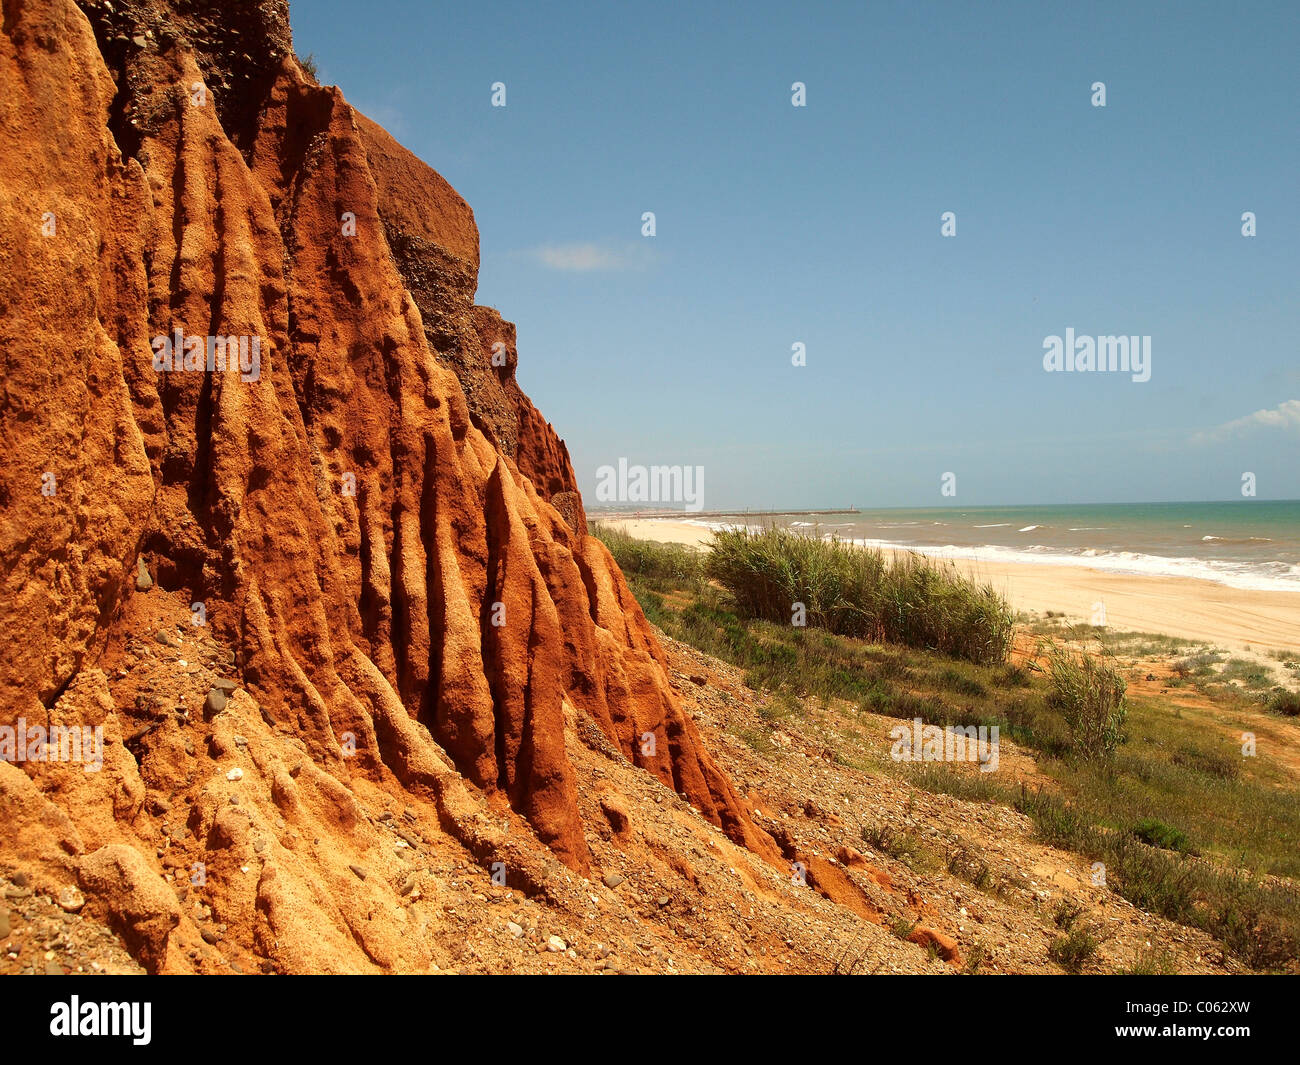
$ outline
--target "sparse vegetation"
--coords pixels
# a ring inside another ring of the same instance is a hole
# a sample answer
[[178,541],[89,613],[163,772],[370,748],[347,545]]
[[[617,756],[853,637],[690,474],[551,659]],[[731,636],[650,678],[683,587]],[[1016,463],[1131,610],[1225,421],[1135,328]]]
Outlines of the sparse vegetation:
[[892,922],[890,926],[891,933],[897,938],[905,941],[914,931],[917,923],[909,921],[904,918],[899,918]]
[[976,942],[969,950],[963,971],[966,975],[977,975],[988,957],[988,951],[982,943]]
[[1133,826],[1132,833],[1139,839],[1151,845],[1180,853],[1194,853],[1185,833],[1155,818],[1145,818]]
[[[1106,865],[1107,886],[1142,908],[1214,935],[1233,953],[1257,970],[1281,969],[1300,955],[1300,895],[1282,877],[1300,877],[1300,812],[1295,779],[1273,759],[1243,758],[1234,727],[1221,730],[1155,694],[1122,692],[1127,716],[1117,722],[1117,698],[1124,680],[1116,664],[1104,658],[1102,688],[1109,693],[1096,731],[1125,736],[1108,757],[1085,757],[1081,744],[1094,745],[1088,729],[1072,732],[1054,689],[1045,647],[1046,670],[1031,660],[978,664],[931,651],[863,640],[744,616],[731,595],[690,572],[676,580],[624,570],[649,619],[670,635],[744,670],[747,685],[772,694],[761,716],[766,729],[789,717],[832,714],[841,737],[864,735],[872,713],[939,724],[997,724],[1006,740],[1033,751],[1048,788],[1016,787],[1003,772],[986,774],[948,763],[895,763],[858,750],[835,761],[900,775],[919,788],[969,801],[1005,803],[1030,816],[1042,840]],[[1265,706],[1259,694],[1205,680],[1226,657],[1191,644],[1173,642],[1160,653],[1181,654],[1194,682],[1223,713],[1250,715]],[[882,828],[863,831],[865,844],[914,868],[942,869],[946,855],[930,853],[912,837]],[[1085,645],[1125,646],[1122,635],[1078,626]],[[979,870],[948,853],[956,874],[974,884]],[[1268,706],[1281,716],[1295,705],[1280,689]],[[639,565],[649,573],[672,572],[672,566]],[[1133,646],[1158,646],[1144,636]],[[1089,692],[1086,682],[1066,690]],[[753,734],[745,742],[763,745]]]
[[992,881],[992,872],[987,862],[977,854],[963,845],[949,848],[945,864],[948,872],[982,890],[988,890]]
[[1273,713],[1291,717],[1300,716],[1300,693],[1285,690],[1281,690],[1272,695],[1267,704],[1268,710]]
[[910,765],[906,778],[916,786],[933,793],[951,795],[964,801],[1009,803],[1012,799],[1011,793],[1003,784],[993,779],[995,774],[964,772],[945,762],[918,762]]
[[1223,665],[1219,673],[1219,682],[1237,684],[1248,690],[1259,691],[1268,689],[1273,683],[1271,670],[1260,664],[1243,658],[1230,658]]
[[1064,935],[1057,938],[1049,947],[1048,954],[1051,959],[1059,964],[1069,972],[1077,974],[1096,952],[1099,942],[1086,928],[1081,926],[1073,928]]
[[761,754],[768,753],[775,749],[769,736],[764,730],[752,728],[741,728],[736,731],[736,735],[749,747],[756,752]]
[[1057,903],[1053,910],[1052,916],[1054,924],[1059,928],[1067,932],[1071,930],[1077,920],[1084,911],[1083,906],[1076,902],[1067,898],[1061,898]]
[[1193,857],[1152,848],[1132,833],[1115,832],[1091,820],[1081,810],[1053,796],[1024,791],[1017,806],[1033,818],[1040,836],[1049,844],[1078,852],[1090,859],[1101,861],[1106,869],[1107,884],[1140,908],[1210,933],[1255,969],[1280,970],[1300,955],[1300,897],[1292,886],[1217,867]]
[[911,835],[886,826],[864,826],[861,833],[864,843],[869,847],[902,862],[914,870],[925,871],[937,868],[939,864],[935,855]]
[[1172,957],[1167,951],[1152,947],[1139,949],[1130,967],[1117,969],[1115,975],[1176,975],[1177,967]]
[[1223,660],[1223,655],[1217,652],[1205,651],[1177,660],[1172,667],[1175,674],[1181,678],[1186,679],[1193,677],[1204,677],[1214,675],[1216,665]]

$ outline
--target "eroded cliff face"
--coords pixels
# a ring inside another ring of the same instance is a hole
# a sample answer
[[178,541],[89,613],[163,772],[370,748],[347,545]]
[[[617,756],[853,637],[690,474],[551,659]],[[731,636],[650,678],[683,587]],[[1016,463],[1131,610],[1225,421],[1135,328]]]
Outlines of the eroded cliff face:
[[[565,740],[592,726],[620,756],[674,789],[735,840],[773,859],[779,854],[710,759],[670,685],[661,649],[610,555],[587,531],[566,447],[515,384],[515,327],[474,302],[479,242],[472,211],[446,182],[348,104],[340,91],[306,78],[293,55],[284,2],[4,0],[0,55],[0,359],[0,507],[0,725],[63,723],[104,728],[104,771],[38,761],[0,762],[0,862],[21,855],[55,878],[72,876],[130,935],[150,968],[202,967],[188,909],[172,914],[164,853],[139,827],[165,807],[191,840],[185,858],[211,869],[204,906],[228,910],[259,951],[285,967],[313,964],[313,956],[273,947],[290,911],[342,951],[355,949],[360,919],[321,870],[329,862],[292,845],[354,819],[354,795],[364,787],[434,803],[440,827],[486,865],[499,861],[538,891],[550,873],[540,843],[577,874],[589,871],[577,779]],[[156,625],[170,626],[182,649],[167,660],[202,688],[218,674],[234,696],[200,711],[201,689],[182,703],[139,670],[172,648]],[[224,795],[235,768],[264,788],[242,811],[276,841],[269,852],[239,854]],[[208,337],[244,338],[244,366],[208,369]],[[364,956],[388,967],[421,962],[372,943]],[[197,350],[171,352],[158,338],[200,338]]]

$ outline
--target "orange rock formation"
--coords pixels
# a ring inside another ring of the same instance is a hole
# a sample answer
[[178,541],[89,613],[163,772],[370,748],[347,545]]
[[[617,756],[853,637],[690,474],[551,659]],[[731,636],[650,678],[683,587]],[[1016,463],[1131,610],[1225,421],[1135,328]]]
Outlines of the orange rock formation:
[[[515,327],[474,301],[479,255],[474,213],[443,179],[348,104],[338,88],[317,86],[293,57],[284,0],[207,5],[159,0],[5,0],[0,46],[0,275],[3,279],[0,521],[0,724],[72,722],[105,728],[104,771],[39,762],[0,763],[0,862],[22,856],[100,896],[153,969],[194,965],[167,945],[189,918],[173,910],[152,848],[131,827],[152,793],[189,804],[183,818],[218,866],[233,807],[220,805],[225,753],[248,749],[272,801],[265,815],[291,821],[303,802],[313,817],[346,821],[357,781],[435,801],[443,827],[487,863],[506,845],[474,810],[509,807],[574,872],[589,866],[565,734],[588,717],[625,757],[673,788],[736,841],[779,859],[705,749],[670,687],[662,651],[612,558],[587,529],[566,447],[515,384]],[[211,720],[158,720],[147,699],[123,706],[109,675],[150,615],[136,601],[168,596],[196,607],[214,644],[234,649],[232,710]],[[297,874],[262,880],[250,896],[252,936],[268,938],[284,907],[316,907],[326,940],[350,921],[301,854]],[[254,338],[258,366],[158,370],[157,339],[180,336]],[[295,766],[257,753],[258,740],[221,724],[234,711],[249,729],[292,738],[304,755]],[[137,591],[140,558],[156,584]]]

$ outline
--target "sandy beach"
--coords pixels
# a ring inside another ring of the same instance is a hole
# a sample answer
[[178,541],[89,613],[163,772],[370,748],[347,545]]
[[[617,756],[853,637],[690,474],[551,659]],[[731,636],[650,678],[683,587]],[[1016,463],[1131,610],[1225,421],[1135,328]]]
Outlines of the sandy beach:
[[[1205,643],[1234,652],[1300,649],[1300,593],[1241,589],[1194,578],[1134,575],[1094,569],[1079,565],[992,562],[973,559],[953,559],[958,569],[994,586],[1018,610],[1041,613],[1049,611],[1064,612],[1071,620],[1092,621],[1095,603],[1104,603],[1107,625],[1115,630],[1163,634]],[[637,538],[700,546],[708,543],[711,531],[702,525],[673,519],[607,520]]]

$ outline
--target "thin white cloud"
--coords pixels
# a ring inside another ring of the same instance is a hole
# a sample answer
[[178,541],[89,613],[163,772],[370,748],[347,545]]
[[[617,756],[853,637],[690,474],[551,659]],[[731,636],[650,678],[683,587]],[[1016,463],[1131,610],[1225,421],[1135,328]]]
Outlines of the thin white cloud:
[[1194,443],[1205,443],[1221,441],[1261,429],[1279,429],[1292,432],[1300,432],[1300,398],[1282,401],[1276,408],[1262,409],[1245,416],[1197,433],[1192,439]]
[[569,272],[605,272],[629,269],[645,266],[653,260],[652,254],[637,243],[620,248],[590,242],[563,244],[547,244],[520,253],[534,260],[547,269]]

